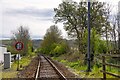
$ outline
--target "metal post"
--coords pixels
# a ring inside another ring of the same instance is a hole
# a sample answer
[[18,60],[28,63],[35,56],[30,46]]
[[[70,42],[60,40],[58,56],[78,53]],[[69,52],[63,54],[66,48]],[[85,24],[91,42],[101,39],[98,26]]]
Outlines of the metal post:
[[19,53],[18,56],[18,62],[17,71],[19,71]]
[[102,58],[102,62],[103,66],[102,64],[103,68],[103,79],[106,79],[106,75],[105,71],[106,73],[105,61],[105,56],[103,54]]
[[88,67],[87,71],[90,72],[91,71],[90,66],[90,29],[91,31],[90,24],[90,0],[88,0],[88,52],[87,57]]

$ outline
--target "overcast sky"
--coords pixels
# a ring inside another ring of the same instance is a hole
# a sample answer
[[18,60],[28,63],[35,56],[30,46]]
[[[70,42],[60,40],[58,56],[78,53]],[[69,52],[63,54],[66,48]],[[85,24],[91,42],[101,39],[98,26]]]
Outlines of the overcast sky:
[[[53,9],[58,7],[58,5],[63,1],[61,0],[2,0],[2,1],[0,0],[0,29],[1,27],[0,32],[0,39],[10,38],[14,31],[15,31],[22,25],[28,27],[32,38],[36,39],[39,38],[43,38],[44,34],[46,33],[46,29],[47,29],[52,25],[54,25],[53,21],[53,17],[55,13],[54,13]],[[117,5],[119,0],[99,0],[101,1],[105,1],[110,3],[111,4],[112,4],[113,9],[113,13],[117,12],[116,11]],[[67,35],[63,28],[63,25],[59,23],[60,24],[57,24],[60,30],[61,29],[63,34],[63,38],[64,36],[66,39]],[[79,2],[79,0],[72,0],[75,1]]]

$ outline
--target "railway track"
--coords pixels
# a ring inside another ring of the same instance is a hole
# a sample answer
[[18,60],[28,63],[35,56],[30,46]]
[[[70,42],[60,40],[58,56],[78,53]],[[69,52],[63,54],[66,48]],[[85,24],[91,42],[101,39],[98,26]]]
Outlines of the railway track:
[[67,80],[63,74],[61,72],[54,64],[50,59],[46,57],[41,55],[39,61],[39,62],[35,75],[35,80],[40,79],[46,78],[45,79],[47,78],[50,79],[54,79],[57,80],[55,79],[60,80]]

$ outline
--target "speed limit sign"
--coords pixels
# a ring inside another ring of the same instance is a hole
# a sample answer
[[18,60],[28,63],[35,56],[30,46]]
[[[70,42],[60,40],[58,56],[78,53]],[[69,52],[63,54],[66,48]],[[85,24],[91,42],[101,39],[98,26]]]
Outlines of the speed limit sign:
[[17,51],[18,49],[18,51],[23,49],[23,45],[24,46],[22,42],[16,42],[15,47]]

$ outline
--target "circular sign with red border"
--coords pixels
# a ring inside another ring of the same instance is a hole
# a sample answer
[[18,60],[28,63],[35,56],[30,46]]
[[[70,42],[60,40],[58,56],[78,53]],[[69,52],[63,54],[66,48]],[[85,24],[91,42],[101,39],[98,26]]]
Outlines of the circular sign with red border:
[[16,42],[15,47],[17,51],[18,49],[18,51],[22,50],[24,46],[22,42]]

